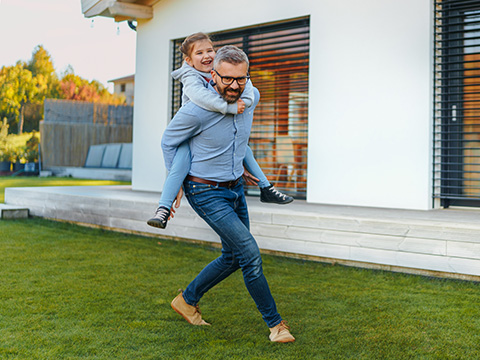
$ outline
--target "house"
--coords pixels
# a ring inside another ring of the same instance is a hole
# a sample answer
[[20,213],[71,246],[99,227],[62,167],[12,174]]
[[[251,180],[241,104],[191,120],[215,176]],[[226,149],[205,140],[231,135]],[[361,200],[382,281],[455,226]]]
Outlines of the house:
[[[244,47],[251,59],[252,82],[260,89],[261,97],[251,144],[257,159],[269,178],[284,190],[310,203],[425,210],[467,201],[474,203],[479,198],[476,149],[474,126],[446,128],[446,106],[455,106],[442,90],[457,86],[459,81],[447,85],[448,62],[467,64],[475,69],[473,60],[454,61],[444,55],[447,35],[452,30],[441,21],[460,11],[458,21],[471,41],[465,47],[474,53],[479,40],[474,35],[477,30],[478,5],[455,8],[455,4],[463,1],[408,0],[370,0],[359,2],[355,0],[298,0],[293,7],[289,1],[244,1],[233,16],[219,16],[231,8],[222,1],[103,1],[83,0],[84,12],[86,16],[102,15],[122,19],[135,18],[137,22],[137,66],[135,82],[133,189],[147,191],[161,190],[166,174],[162,161],[153,163],[147,154],[158,147],[158,140],[179,104],[180,88],[171,79],[170,72],[182,62],[176,45],[191,33],[202,31],[212,34],[218,45],[230,43]],[[465,107],[460,93],[455,118],[466,117],[473,124],[476,115],[460,114]],[[477,98],[473,86],[465,83],[459,91],[469,93],[472,112]],[[470,74],[462,74],[468,81],[474,82]],[[458,137],[454,142],[446,131]]]
[[114,84],[114,94],[119,94],[117,95],[125,96],[127,106],[128,105],[133,105],[134,101],[134,91],[135,79],[135,75],[131,75],[115,79],[108,80]]
[[[135,19],[137,23],[132,189],[76,189],[74,214],[59,211],[70,201],[63,197],[68,190],[35,190],[17,189],[6,192],[7,202],[21,203],[28,191],[40,216],[93,223],[100,226],[147,232],[145,204],[154,203],[151,195],[161,191],[166,174],[159,148],[161,134],[180,105],[181,86],[171,79],[170,72],[181,64],[178,46],[187,35],[200,31],[211,34],[217,46],[232,44],[242,47],[249,56],[251,79],[262,95],[255,114],[250,144],[265,173],[276,186],[302,200],[282,208],[254,204],[250,206],[252,230],[262,249],[303,255],[361,266],[395,270],[480,278],[480,250],[478,212],[465,210],[480,205],[480,6],[477,1],[449,0],[298,0],[294,3],[284,0],[245,1],[235,4],[219,0],[123,0],[81,0],[84,16],[107,16],[119,21]],[[219,240],[186,206],[163,234],[169,236],[214,242]]]

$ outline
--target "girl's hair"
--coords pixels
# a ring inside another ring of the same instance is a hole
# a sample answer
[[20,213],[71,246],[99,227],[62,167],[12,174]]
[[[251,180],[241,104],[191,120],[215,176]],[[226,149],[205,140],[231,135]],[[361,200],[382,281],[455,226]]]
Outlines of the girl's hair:
[[180,51],[183,53],[183,57],[190,57],[191,53],[192,52],[194,43],[198,41],[204,41],[204,40],[208,41],[213,45],[212,41],[208,35],[204,33],[200,32],[196,33],[189,36],[185,39],[180,47]]

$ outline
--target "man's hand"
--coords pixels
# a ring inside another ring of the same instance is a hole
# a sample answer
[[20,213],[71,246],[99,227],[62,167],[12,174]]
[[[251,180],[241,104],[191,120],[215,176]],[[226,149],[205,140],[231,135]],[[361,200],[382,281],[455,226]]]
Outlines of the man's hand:
[[170,214],[169,219],[170,220],[174,218],[175,209],[173,208],[179,208],[181,203],[181,200],[183,196],[183,188],[180,188],[180,189],[174,201],[174,206],[171,207],[171,210]]
[[245,103],[240,97],[237,101],[237,114],[242,114],[244,112],[245,108]]
[[255,177],[244,168],[244,172],[242,176],[245,181],[246,184],[249,185],[258,185],[259,179]]

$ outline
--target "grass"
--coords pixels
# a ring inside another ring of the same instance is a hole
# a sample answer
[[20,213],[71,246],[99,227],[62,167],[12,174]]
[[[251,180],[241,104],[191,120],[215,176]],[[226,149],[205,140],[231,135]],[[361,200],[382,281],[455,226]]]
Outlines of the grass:
[[36,218],[0,222],[0,359],[365,359],[480,359],[480,289],[477,283],[438,279],[330,265],[265,255],[264,270],[281,314],[288,321],[297,340],[294,344],[275,344],[268,341],[268,331],[245,288],[239,271],[206,294],[201,303],[204,318],[212,323],[212,327],[195,327],[188,324],[169,307],[178,287],[184,287],[210,261],[219,256],[219,250],[210,247],[99,230]]
[[47,177],[25,177],[27,176],[14,177],[10,176],[8,177],[0,177],[0,203],[4,203],[4,189],[7,187],[22,187],[45,186],[80,186],[103,185],[112,185],[131,184],[128,182],[124,182],[104,180],[77,179],[75,178]]

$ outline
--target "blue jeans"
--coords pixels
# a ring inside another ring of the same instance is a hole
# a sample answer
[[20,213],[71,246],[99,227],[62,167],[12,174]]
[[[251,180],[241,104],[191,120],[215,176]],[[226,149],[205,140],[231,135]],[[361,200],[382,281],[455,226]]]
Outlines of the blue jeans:
[[249,229],[249,222],[248,211],[242,183],[241,181],[234,187],[230,189],[186,180],[184,186],[186,196],[191,206],[213,229],[221,237],[222,249],[222,255],[208,264],[186,288],[183,294],[185,301],[192,306],[197,305],[201,298],[207,291],[241,267],[245,284],[249,292],[268,327],[273,327],[279,324],[282,319],[277,311],[275,302],[272,296],[266,279],[263,273],[261,255],[257,244]]

